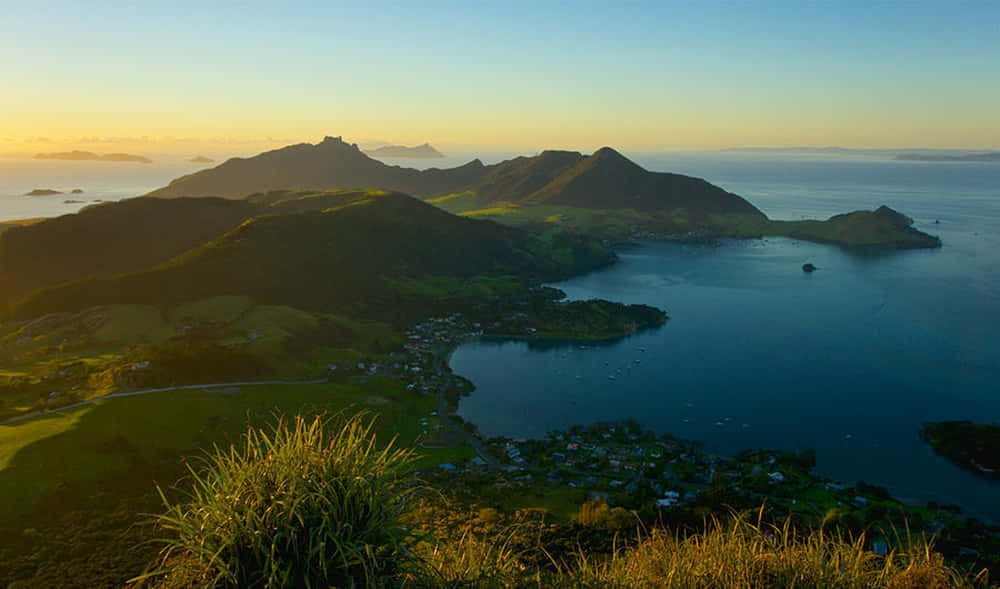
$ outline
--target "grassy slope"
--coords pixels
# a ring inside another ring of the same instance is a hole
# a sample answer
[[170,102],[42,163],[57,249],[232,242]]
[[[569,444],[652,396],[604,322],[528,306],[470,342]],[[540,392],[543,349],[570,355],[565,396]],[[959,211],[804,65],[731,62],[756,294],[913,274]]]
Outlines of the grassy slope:
[[[111,400],[10,426],[0,426],[0,503],[6,507],[0,513],[0,577],[31,579],[34,586],[92,586],[120,582],[150,561],[157,547],[137,544],[149,538],[150,530],[135,526],[144,513],[160,509],[154,486],[157,482],[170,492],[172,483],[184,474],[182,461],[214,443],[227,443],[243,432],[248,423],[263,425],[271,420],[275,411],[290,414],[367,409],[379,415],[378,432],[382,441],[398,434],[402,444],[413,445],[422,430],[417,418],[437,409],[435,398],[405,392],[398,382],[373,378],[366,384],[293,385],[244,387],[236,394],[185,391]],[[449,448],[421,450],[419,468],[474,455],[466,445]],[[73,551],[65,551],[65,542],[73,542]]]
[[[385,325],[307,312],[287,306],[257,305],[246,296],[226,296],[199,300],[170,307],[131,304],[103,306],[72,314],[50,315],[41,320],[0,326],[0,357],[6,369],[0,374],[0,419],[67,404],[123,390],[156,387],[190,379],[182,374],[152,373],[164,351],[174,349],[194,340],[216,344],[253,359],[267,379],[312,377],[324,372],[326,364],[348,358],[363,358],[399,344],[401,337]],[[130,367],[140,361],[151,361],[152,367],[132,373]],[[45,400],[52,391],[60,393],[56,399]],[[227,378],[219,365],[219,378]]]
[[852,247],[934,248],[940,246],[940,240],[872,211],[859,211],[835,216],[823,221],[815,220],[784,221],[737,213],[693,216],[682,210],[642,211],[629,208],[606,209],[546,204],[532,205],[501,203],[485,208],[475,193],[468,192],[441,197],[427,201],[453,213],[475,218],[489,219],[501,223],[524,228],[556,227],[615,240],[630,239],[684,239],[710,237],[750,238],[764,236],[780,236]]

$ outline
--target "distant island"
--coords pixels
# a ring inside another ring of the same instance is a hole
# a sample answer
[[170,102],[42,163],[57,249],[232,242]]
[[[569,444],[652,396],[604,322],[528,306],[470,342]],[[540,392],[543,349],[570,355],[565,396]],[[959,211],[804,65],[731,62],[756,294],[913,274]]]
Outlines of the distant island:
[[84,191],[81,189],[78,188],[71,190],[71,194],[82,194]]
[[47,196],[63,194],[61,191],[50,189],[35,189],[25,194],[25,196]]
[[35,155],[33,159],[45,159],[75,161],[95,161],[118,162],[133,162],[147,164],[151,164],[152,160],[143,156],[123,153],[97,154],[92,152],[75,150],[68,152],[40,153]]
[[960,466],[989,479],[1000,480],[1000,426],[993,424],[977,424],[970,421],[947,421],[934,423],[925,423],[920,433],[920,437],[931,445],[936,453],[945,457]]
[[202,164],[214,163],[214,159],[199,155],[188,160],[189,162],[194,163],[204,163]]
[[982,153],[970,153],[958,155],[938,154],[905,153],[897,154],[893,159],[901,161],[927,161],[950,162],[983,162],[1000,163],[1000,152],[984,152]]
[[441,158],[445,156],[428,143],[418,146],[410,147],[399,145],[392,145],[384,146],[371,150],[365,150],[366,154],[373,157],[400,158],[411,158],[415,159],[424,158]]

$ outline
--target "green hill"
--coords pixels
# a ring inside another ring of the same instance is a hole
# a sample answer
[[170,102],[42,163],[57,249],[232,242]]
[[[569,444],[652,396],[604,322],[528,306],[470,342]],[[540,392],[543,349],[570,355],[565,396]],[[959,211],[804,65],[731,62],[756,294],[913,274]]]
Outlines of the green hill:
[[[405,308],[407,298],[421,298],[416,293],[401,294],[398,284],[444,276],[467,280],[479,276],[512,276],[528,281],[557,278],[612,262],[614,255],[589,238],[566,235],[533,236],[514,228],[455,216],[399,193],[360,192],[351,194],[301,195],[269,206],[275,213],[253,217],[230,231],[155,268],[112,277],[92,278],[37,291],[11,307],[15,317],[30,317],[57,311],[76,311],[96,305],[115,303],[167,304],[219,295],[248,295],[261,302],[284,304],[310,309],[375,310],[384,313]],[[304,203],[320,209],[297,212]],[[291,214],[280,214],[281,209],[292,209]]]
[[246,201],[229,201],[222,199],[179,199],[172,201],[139,198],[87,207],[80,212],[21,226],[13,226],[0,233],[0,303],[10,302],[36,289],[91,276],[109,276],[151,267],[215,238],[257,213],[261,207]]

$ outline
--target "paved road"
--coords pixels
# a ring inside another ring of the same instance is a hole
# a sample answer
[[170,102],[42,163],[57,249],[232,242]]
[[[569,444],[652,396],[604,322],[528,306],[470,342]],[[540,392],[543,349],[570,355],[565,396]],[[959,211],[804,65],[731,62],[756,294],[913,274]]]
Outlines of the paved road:
[[113,393],[72,404],[40,412],[0,421],[0,425],[6,425],[87,405],[103,400],[167,392],[185,390],[222,388],[227,387],[266,385],[293,385],[316,384],[327,382],[327,379],[313,379],[309,380],[290,381],[280,380],[236,382],[224,383],[210,383],[146,389]]

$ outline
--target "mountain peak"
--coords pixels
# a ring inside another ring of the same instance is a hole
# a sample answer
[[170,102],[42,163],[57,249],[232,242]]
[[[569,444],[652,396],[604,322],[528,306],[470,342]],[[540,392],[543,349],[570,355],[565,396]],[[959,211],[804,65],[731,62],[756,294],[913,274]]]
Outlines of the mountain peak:
[[621,153],[610,147],[605,146],[594,152],[591,157],[599,161],[609,161],[626,162],[633,165],[635,164]]

